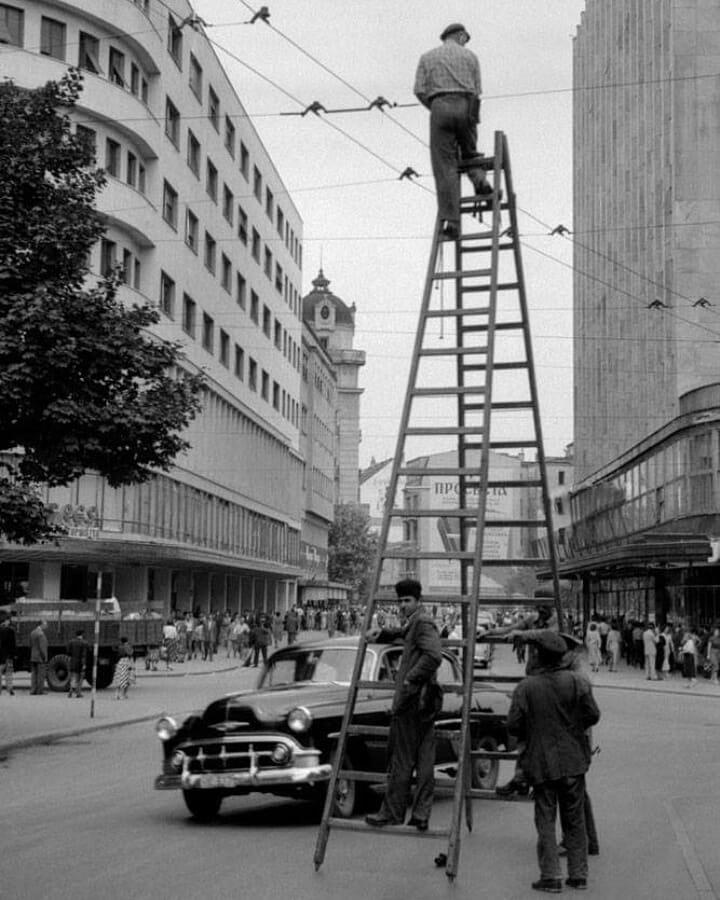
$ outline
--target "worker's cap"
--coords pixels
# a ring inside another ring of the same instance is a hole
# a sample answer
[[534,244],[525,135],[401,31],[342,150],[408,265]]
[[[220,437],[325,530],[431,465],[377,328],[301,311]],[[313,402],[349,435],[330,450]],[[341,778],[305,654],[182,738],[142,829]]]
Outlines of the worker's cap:
[[543,652],[560,656],[564,654],[568,649],[565,641],[558,633],[548,630],[542,630],[539,634],[533,637],[531,642],[536,644]]
[[440,37],[440,39],[444,41],[448,37],[454,33],[463,32],[468,35],[468,39],[470,39],[470,35],[466,28],[460,23],[452,23],[445,28]]

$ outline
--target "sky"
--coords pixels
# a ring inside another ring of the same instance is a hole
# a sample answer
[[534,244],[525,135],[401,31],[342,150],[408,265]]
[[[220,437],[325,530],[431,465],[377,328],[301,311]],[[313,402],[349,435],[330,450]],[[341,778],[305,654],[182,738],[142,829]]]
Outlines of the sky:
[[[362,370],[360,467],[393,455],[436,216],[434,185],[430,172],[427,113],[411,92],[419,55],[438,44],[441,31],[451,22],[462,22],[471,35],[469,46],[480,58],[484,96],[478,149],[491,154],[496,129],[507,135],[518,211],[545,450],[549,455],[561,455],[572,440],[572,240],[549,232],[559,224],[572,228],[572,44],[585,0],[449,0],[441,5],[424,0],[271,0],[269,23],[245,24],[260,4],[234,0],[195,0],[194,7],[207,24],[206,32],[304,221],[303,295],[309,291],[321,265],[335,295],[356,308],[355,348],[367,351],[367,362]],[[379,96],[398,106],[343,113],[298,115],[316,100],[327,110],[366,108]],[[398,177],[408,165],[421,176],[412,182]]]

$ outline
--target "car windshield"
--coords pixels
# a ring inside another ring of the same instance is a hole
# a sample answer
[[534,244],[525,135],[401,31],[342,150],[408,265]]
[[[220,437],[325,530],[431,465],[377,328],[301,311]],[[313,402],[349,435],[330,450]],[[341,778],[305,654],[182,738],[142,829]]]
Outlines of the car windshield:
[[[299,682],[330,683],[350,683],[357,650],[357,647],[332,647],[328,648],[297,649],[291,652],[279,653],[272,657],[259,683],[259,687],[263,688],[287,685]],[[374,666],[375,652],[368,649],[364,662],[362,679],[369,678]]]

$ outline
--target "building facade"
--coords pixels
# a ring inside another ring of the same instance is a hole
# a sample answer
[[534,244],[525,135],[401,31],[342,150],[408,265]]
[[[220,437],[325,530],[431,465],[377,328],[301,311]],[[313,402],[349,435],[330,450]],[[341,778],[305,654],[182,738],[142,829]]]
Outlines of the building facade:
[[104,572],[104,589],[117,595],[125,612],[140,609],[283,609],[295,602],[305,498],[300,440],[302,340],[302,220],[191,6],[184,0],[81,0],[74,2],[0,2],[0,73],[25,89],[59,79],[71,64],[83,70],[84,89],[72,119],[95,145],[97,162],[107,173],[107,184],[97,198],[108,229],[90,259],[93,277],[122,266],[121,301],[156,304],[162,316],[156,334],[181,344],[187,369],[205,373],[202,408],[186,434],[191,446],[169,472],[143,484],[113,490],[103,479],[88,473],[71,486],[47,491],[70,535],[57,546],[17,547],[0,545],[3,593],[11,598],[20,588],[30,596],[53,598],[94,596],[97,572]]
[[575,432],[576,489],[572,501],[571,557],[564,570],[582,585],[584,610],[644,618],[677,618],[707,623],[719,616],[717,568],[711,559],[710,542],[717,540],[720,491],[716,475],[720,380],[716,348],[720,276],[720,107],[715,76],[720,49],[720,6],[707,0],[588,0],[574,42]]

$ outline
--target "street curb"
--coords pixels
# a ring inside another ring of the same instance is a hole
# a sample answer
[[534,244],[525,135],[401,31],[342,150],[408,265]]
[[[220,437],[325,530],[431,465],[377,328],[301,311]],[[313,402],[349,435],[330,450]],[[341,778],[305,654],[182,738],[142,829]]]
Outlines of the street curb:
[[59,731],[22,738],[0,744],[0,755],[15,750],[37,745],[48,744],[79,735],[136,724],[157,719],[165,713],[163,711],[129,719],[107,723],[78,727],[64,731]]
[[627,685],[611,685],[592,683],[593,690],[605,689],[623,691],[638,691],[657,696],[665,696],[669,695],[684,696],[691,696],[715,699],[720,699],[720,691],[716,693],[707,693],[695,691],[691,688],[679,689],[675,688],[667,689],[654,689],[650,687]]
[[174,671],[159,670],[154,672],[146,670],[137,672],[135,676],[139,679],[161,677],[185,677],[205,675],[228,672],[237,669],[242,668],[242,665],[235,664],[222,668],[199,671]]

